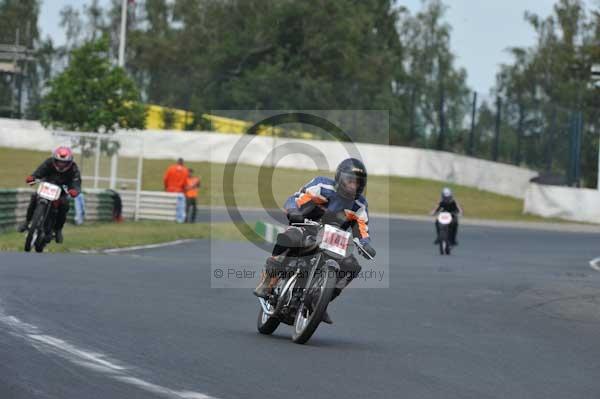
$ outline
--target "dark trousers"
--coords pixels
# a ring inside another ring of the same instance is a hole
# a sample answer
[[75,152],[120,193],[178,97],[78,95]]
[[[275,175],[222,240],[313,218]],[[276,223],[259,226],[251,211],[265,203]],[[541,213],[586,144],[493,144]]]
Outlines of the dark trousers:
[[[62,230],[66,221],[67,216],[69,209],[69,205],[68,200],[66,196],[61,196],[59,200],[59,205],[57,211],[54,228],[55,231]],[[27,209],[26,220],[27,224],[30,223],[34,213],[37,202],[37,194],[31,194],[30,202]]]
[[185,222],[188,223],[194,223],[196,220],[197,206],[196,202],[196,198],[187,198],[186,196],[186,218]]

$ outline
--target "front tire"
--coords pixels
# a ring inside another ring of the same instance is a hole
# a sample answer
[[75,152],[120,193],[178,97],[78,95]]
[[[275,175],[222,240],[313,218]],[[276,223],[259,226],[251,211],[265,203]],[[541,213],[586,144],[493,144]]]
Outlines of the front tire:
[[439,249],[440,255],[444,255],[449,253],[448,232],[446,226],[445,226],[440,229],[439,238]]
[[324,314],[332,297],[335,287],[338,268],[331,266],[325,266],[322,275],[311,284],[310,291],[314,290],[312,304],[309,308],[306,303],[302,303],[298,309],[294,323],[294,332],[292,338],[293,342],[300,344],[306,343],[311,337],[321,322]]
[[259,311],[257,321],[257,329],[261,334],[268,335],[272,334],[278,327],[280,323],[280,320],[274,317],[268,316],[263,310],[261,305]]
[[46,244],[46,240],[44,239],[42,240],[38,238],[34,246],[36,252],[38,253],[42,253]]
[[36,252],[40,252],[43,251],[43,243],[40,250],[38,250],[38,244],[44,242],[44,222],[46,210],[46,205],[42,203],[38,203],[36,207],[31,221],[29,230],[26,237],[24,248],[25,252],[30,252],[32,245],[36,247]]

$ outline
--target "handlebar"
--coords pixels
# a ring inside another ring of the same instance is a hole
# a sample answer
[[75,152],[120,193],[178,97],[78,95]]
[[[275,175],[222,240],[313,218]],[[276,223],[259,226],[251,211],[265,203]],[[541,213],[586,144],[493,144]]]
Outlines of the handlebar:
[[353,241],[361,253],[361,255],[367,259],[372,260],[376,259],[372,256],[365,250],[363,245],[361,244],[359,239],[355,237],[354,237]]
[[322,224],[320,223],[309,219],[305,219],[305,221],[301,223],[291,223],[292,226],[318,226]]

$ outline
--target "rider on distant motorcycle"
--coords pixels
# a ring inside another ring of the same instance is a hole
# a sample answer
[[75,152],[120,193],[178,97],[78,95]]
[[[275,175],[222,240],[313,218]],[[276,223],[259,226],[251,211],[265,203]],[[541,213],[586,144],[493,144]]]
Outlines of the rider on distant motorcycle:
[[[367,183],[367,172],[365,166],[359,159],[349,158],[340,163],[336,171],[335,180],[320,176],[315,178],[305,185],[300,191],[289,197],[284,206],[290,223],[301,223],[306,218],[313,220],[319,220],[324,213],[341,215],[344,222],[341,227],[346,228],[352,227],[354,235],[358,237],[365,250],[371,257],[375,256],[376,251],[371,247],[369,234],[367,201],[362,195]],[[255,296],[267,299],[279,278],[278,274],[284,271],[283,262],[287,254],[295,247],[299,247],[303,238],[301,229],[292,227],[277,236],[276,244],[271,256],[267,259],[264,272],[261,277],[261,281],[254,291]],[[340,275],[331,300],[337,297],[346,286],[357,276],[361,269],[355,257],[351,255],[340,262]],[[331,320],[326,313],[323,318],[324,322],[331,324]]]
[[[59,186],[66,186],[71,197],[76,197],[81,192],[81,179],[79,169],[73,159],[73,155],[72,151],[69,147],[61,146],[54,150],[52,156],[44,161],[31,175],[26,178],[26,183],[31,184],[40,179]],[[65,223],[69,207],[67,196],[63,190],[59,199],[60,204],[58,210],[54,227],[55,235],[55,240],[58,244],[63,242],[62,229]],[[33,193],[31,197],[29,205],[27,210],[26,221],[21,224],[18,229],[21,232],[28,230],[37,202],[37,194]]]
[[[450,245],[459,245],[456,240],[458,228],[458,216],[463,214],[463,210],[453,196],[451,189],[447,187],[442,189],[441,200],[435,209],[431,211],[431,215],[434,215],[440,212],[447,212],[452,214],[452,221],[450,225]],[[440,228],[439,223],[436,219],[435,223],[436,227],[437,236],[435,244],[439,244],[439,238]]]

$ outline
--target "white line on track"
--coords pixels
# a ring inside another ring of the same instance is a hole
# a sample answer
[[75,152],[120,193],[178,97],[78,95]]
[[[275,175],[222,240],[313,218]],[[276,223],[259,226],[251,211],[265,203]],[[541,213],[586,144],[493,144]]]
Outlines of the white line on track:
[[113,248],[101,250],[82,250],[78,252],[85,254],[91,254],[104,253],[108,254],[113,253],[125,252],[141,250],[158,248],[167,247],[189,243],[197,240],[193,239],[182,239],[173,241],[154,244],[133,246],[120,248]]
[[41,352],[57,356],[80,366],[94,371],[113,379],[136,387],[145,391],[171,399],[216,399],[203,393],[191,391],[178,391],[155,384],[136,377],[129,373],[129,370],[138,368],[130,367],[110,358],[104,354],[93,351],[85,350],[58,338],[45,334],[36,326],[24,322],[13,316],[5,314],[0,305],[0,324],[8,327],[10,333],[24,340]]
[[595,270],[600,272],[600,257],[593,259],[589,262],[590,267]]

